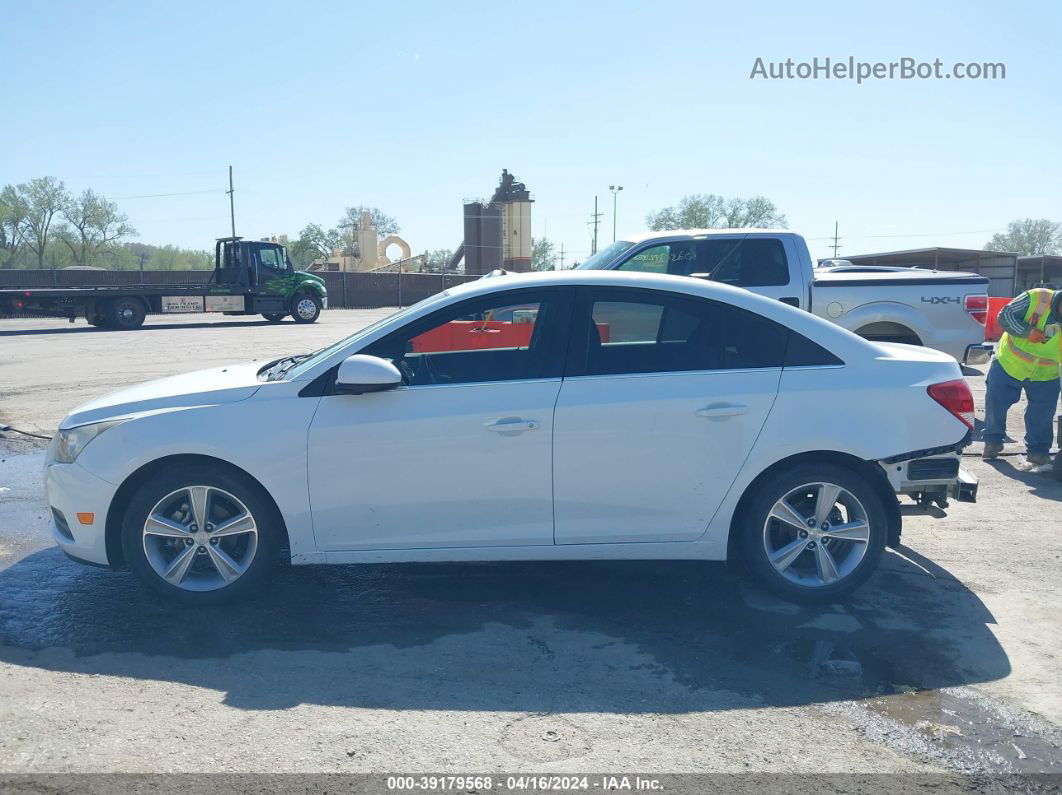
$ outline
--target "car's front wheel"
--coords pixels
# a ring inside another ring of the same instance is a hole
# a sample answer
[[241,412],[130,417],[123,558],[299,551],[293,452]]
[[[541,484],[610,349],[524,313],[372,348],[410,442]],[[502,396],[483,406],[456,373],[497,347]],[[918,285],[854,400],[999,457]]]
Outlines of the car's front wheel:
[[887,515],[881,498],[871,483],[857,472],[830,464],[806,464],[796,466],[771,478],[757,489],[740,520],[741,543],[745,559],[752,571],[766,587],[785,598],[805,602],[820,602],[836,600],[852,592],[872,574],[880,559],[887,534]]
[[316,322],[323,308],[323,302],[315,293],[304,292],[295,296],[292,302],[292,308],[291,315],[296,323],[307,324]]
[[159,594],[191,605],[208,605],[246,594],[263,583],[278,559],[284,533],[274,505],[255,482],[223,466],[207,465],[194,467],[176,466],[161,471],[143,483],[129,503],[122,527],[123,550],[128,565],[144,584]]

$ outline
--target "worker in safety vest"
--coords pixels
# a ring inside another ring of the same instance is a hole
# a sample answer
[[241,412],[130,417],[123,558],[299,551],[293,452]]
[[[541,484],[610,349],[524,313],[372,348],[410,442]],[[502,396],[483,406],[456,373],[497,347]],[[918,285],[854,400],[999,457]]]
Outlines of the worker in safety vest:
[[1028,403],[1025,413],[1027,460],[1036,465],[1050,463],[1049,451],[1052,443],[1052,423],[1060,392],[1060,365],[1062,361],[1062,291],[1045,288],[1036,288],[1019,295],[999,312],[999,322],[1004,331],[987,376],[986,409],[983,460],[992,460],[1002,452],[1007,413],[1010,407],[1019,400],[1024,389]]

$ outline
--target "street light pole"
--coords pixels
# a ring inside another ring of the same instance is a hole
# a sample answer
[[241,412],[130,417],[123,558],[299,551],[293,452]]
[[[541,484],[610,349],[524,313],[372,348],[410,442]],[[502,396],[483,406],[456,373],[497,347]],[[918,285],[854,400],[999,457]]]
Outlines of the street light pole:
[[617,219],[616,215],[617,211],[617,204],[618,192],[623,190],[623,186],[620,185],[616,186],[610,185],[609,188],[612,193],[613,197],[613,242],[616,242],[617,232]]

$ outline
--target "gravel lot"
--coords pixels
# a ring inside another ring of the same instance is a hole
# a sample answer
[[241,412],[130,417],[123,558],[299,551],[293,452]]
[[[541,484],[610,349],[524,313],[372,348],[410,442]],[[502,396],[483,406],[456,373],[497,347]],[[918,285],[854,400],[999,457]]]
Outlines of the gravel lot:
[[[915,514],[906,519],[903,550],[888,554],[882,571],[846,605],[802,609],[770,598],[718,564],[650,563],[421,565],[291,569],[255,600],[212,611],[186,612],[148,599],[126,575],[67,562],[48,538],[40,478],[41,442],[11,437],[0,446],[0,772],[191,771],[488,771],[1049,772],[1062,770],[1062,620],[1062,482],[1021,470],[1018,455],[988,466],[972,455],[965,463],[982,481],[977,505],[953,504],[944,520]],[[105,332],[52,320],[0,321],[0,422],[49,435],[69,408],[95,395],[138,381],[232,361],[265,360],[322,346],[390,311],[333,311],[313,326],[271,325],[251,319],[150,318],[141,332]],[[983,376],[970,370],[970,380],[981,407]],[[1011,437],[1022,436],[1020,406],[1012,414]]]

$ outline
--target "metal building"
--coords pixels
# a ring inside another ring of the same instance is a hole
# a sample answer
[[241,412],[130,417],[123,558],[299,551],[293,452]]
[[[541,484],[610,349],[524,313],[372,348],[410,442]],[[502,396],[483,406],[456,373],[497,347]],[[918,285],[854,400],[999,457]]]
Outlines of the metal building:
[[531,205],[534,201],[524,183],[516,182],[514,176],[503,168],[500,182],[489,203],[465,202],[464,207],[464,239],[462,245],[451,260],[450,267],[455,267],[463,254],[466,274],[483,274],[499,268],[514,271],[529,271],[531,267],[532,238],[531,233]]
[[1056,289],[1062,289],[1062,255],[1041,255],[1037,256],[1023,256],[1018,258],[1018,292],[1040,286],[1047,286]]
[[989,296],[1012,297],[1023,289],[1018,279],[1019,255],[1015,253],[955,248],[933,247],[843,257],[854,264],[884,266],[916,267],[939,270],[977,273],[990,279]]

